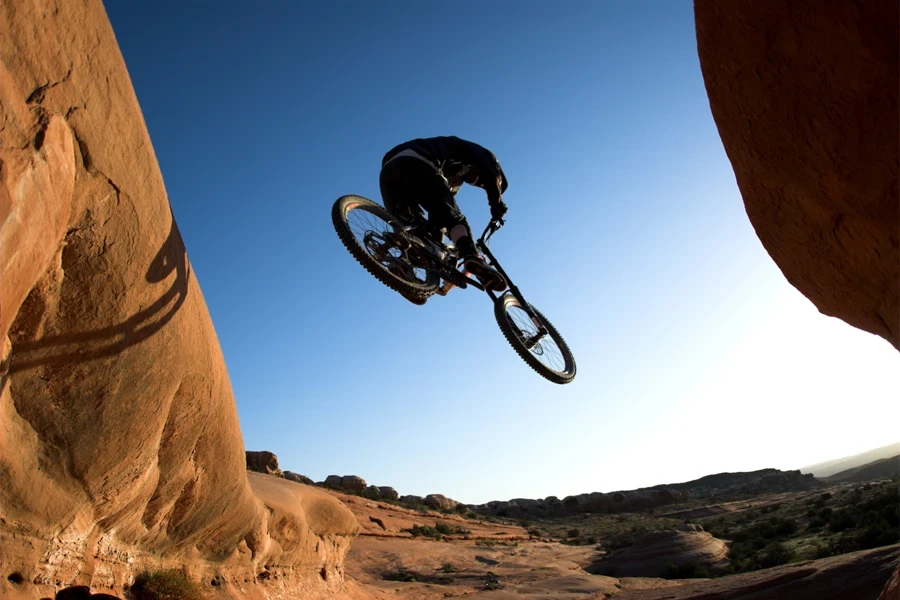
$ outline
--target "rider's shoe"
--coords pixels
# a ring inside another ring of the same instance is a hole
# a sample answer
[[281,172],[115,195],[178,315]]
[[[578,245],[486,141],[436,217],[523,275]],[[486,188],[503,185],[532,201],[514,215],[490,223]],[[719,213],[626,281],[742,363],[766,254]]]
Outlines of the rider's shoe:
[[504,277],[495,269],[487,264],[477,251],[474,243],[471,238],[467,236],[462,236],[456,242],[456,246],[463,261],[465,270],[475,275],[486,289],[496,292],[501,292],[506,289],[507,285]]
[[475,254],[463,256],[465,270],[475,275],[485,288],[498,293],[504,291],[507,287],[505,279],[498,271],[486,263],[483,258]]

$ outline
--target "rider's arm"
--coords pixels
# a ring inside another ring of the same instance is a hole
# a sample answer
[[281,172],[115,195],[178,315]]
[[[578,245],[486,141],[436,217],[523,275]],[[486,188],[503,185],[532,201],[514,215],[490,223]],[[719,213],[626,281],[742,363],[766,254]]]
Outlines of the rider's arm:
[[457,138],[452,138],[456,143],[459,154],[464,162],[471,165],[472,169],[465,179],[465,183],[485,189],[491,208],[502,204],[502,193],[506,190],[507,182],[499,162],[494,154],[478,144]]

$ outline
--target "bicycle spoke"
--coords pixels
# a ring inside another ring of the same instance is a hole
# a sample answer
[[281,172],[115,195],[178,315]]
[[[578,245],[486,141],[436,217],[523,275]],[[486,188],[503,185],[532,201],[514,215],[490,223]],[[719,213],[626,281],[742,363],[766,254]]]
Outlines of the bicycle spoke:
[[[350,208],[347,214],[347,224],[358,244],[385,269],[401,279],[421,284],[427,282],[428,272],[425,268],[416,265],[411,261],[407,251],[402,250],[396,246],[391,244],[392,237],[397,235],[397,231],[392,224],[361,206]],[[376,253],[366,240],[374,240],[385,248]]]
[[[542,336],[540,340],[528,350],[534,357],[551,370],[561,373],[566,373],[566,362],[562,352],[556,340],[555,341],[549,333]],[[521,343],[525,345],[526,340],[538,334],[537,328],[522,307],[517,304],[509,304],[506,309],[506,316],[520,333],[518,337]]]

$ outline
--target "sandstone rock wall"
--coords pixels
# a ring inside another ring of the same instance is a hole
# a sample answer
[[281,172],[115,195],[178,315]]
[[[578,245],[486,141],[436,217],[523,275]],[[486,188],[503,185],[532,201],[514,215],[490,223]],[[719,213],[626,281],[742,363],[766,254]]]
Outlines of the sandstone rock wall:
[[[16,585],[35,585],[42,594],[73,582],[119,590],[142,564],[184,564],[198,573],[218,572],[226,579],[254,576],[262,566],[285,568],[317,590],[339,585],[341,559],[357,529],[353,516],[336,500],[294,484],[288,499],[278,486],[250,488],[234,401],[219,344],[170,207],[148,133],[122,57],[100,1],[0,2],[0,341],[0,387],[0,564],[19,577],[0,576],[0,598],[12,594]],[[314,506],[315,519],[304,512]]]
[[898,3],[889,1],[749,0],[694,0],[699,57],[712,113],[734,171],[750,220],[762,244],[790,282],[823,313],[880,336],[900,350],[900,196],[897,191],[900,144],[898,137]]

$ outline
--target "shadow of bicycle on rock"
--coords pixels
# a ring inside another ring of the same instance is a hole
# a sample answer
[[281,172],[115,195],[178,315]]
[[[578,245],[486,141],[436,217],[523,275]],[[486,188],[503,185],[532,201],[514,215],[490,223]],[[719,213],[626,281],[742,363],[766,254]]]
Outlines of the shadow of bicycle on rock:
[[42,338],[13,343],[9,375],[42,367],[59,367],[70,364],[91,361],[116,355],[128,348],[144,342],[168,324],[183,305],[187,297],[190,272],[184,244],[173,217],[169,234],[154,258],[145,275],[146,282],[151,285],[165,281],[174,271],[177,275],[170,288],[149,306],[133,315],[121,323],[98,329],[74,333],[47,336]]

